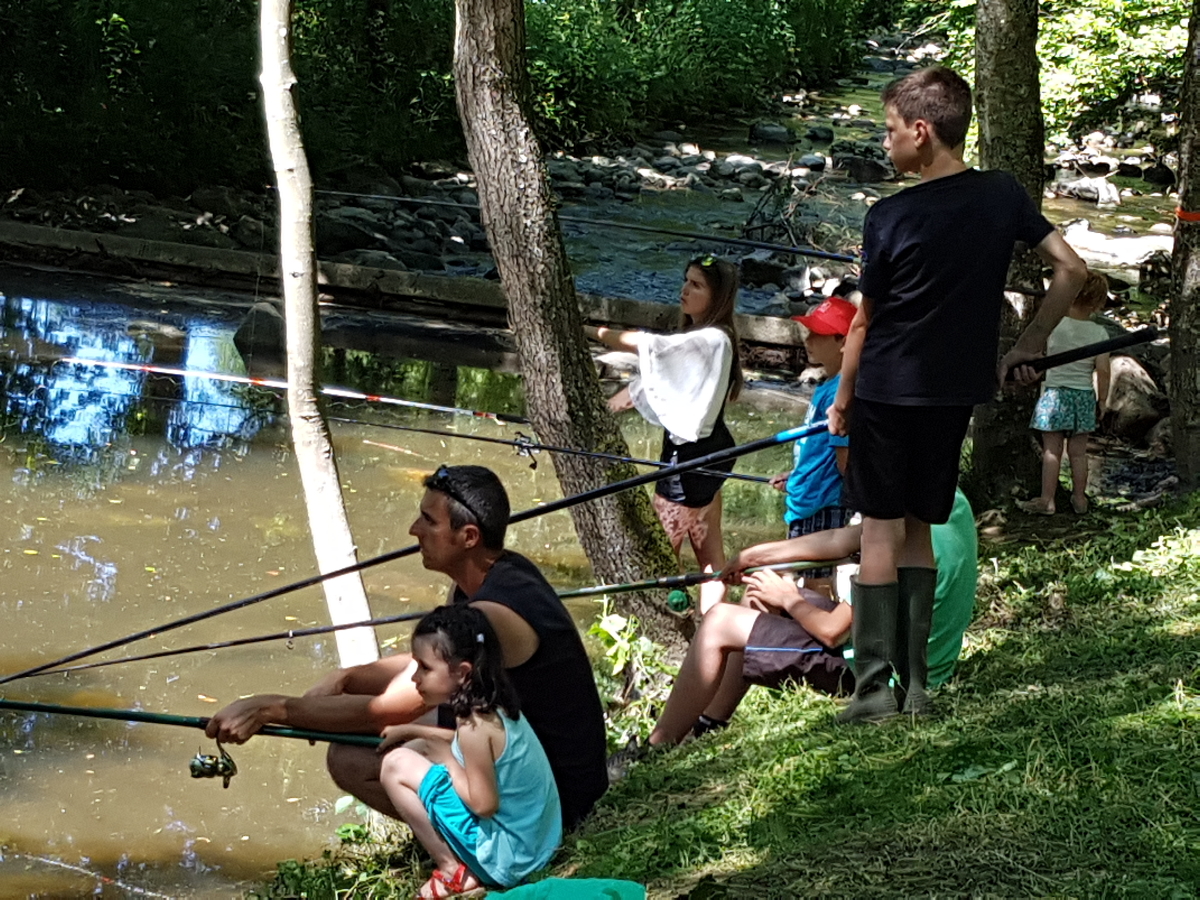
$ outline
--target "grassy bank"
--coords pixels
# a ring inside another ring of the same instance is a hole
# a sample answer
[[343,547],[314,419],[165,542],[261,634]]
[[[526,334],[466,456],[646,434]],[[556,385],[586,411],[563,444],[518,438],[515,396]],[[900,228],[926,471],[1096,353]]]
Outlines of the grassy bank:
[[[652,898],[997,896],[1006,897],[1193,897],[1200,891],[1200,777],[1196,768],[1200,705],[1200,500],[1165,510],[1017,522],[1025,531],[981,547],[981,588],[977,617],[957,678],[937,694],[941,717],[927,722],[894,721],[881,727],[835,728],[836,703],[807,691],[780,694],[754,689],[730,729],[637,764],[556,859],[554,874],[627,878],[647,884]],[[358,845],[361,862],[292,869],[291,896],[340,871],[348,881],[375,872],[357,895],[405,892],[413,885],[381,877],[387,860]]]

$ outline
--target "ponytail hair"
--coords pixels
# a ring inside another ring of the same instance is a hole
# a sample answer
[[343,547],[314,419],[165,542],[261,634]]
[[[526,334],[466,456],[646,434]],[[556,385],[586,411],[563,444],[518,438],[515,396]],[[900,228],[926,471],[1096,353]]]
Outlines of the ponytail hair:
[[419,639],[427,640],[439,658],[451,664],[467,662],[472,668],[448,704],[460,721],[476,714],[488,714],[500,709],[510,718],[518,718],[520,710],[517,696],[503,666],[502,653],[497,635],[484,614],[468,604],[454,604],[436,608],[419,620],[412,634],[413,644]]

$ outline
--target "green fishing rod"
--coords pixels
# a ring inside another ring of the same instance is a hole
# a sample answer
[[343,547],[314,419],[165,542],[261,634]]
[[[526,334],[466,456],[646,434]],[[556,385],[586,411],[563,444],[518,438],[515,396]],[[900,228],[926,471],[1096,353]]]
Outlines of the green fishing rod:
[[[113,640],[1,677],[0,685],[20,679],[172,630],[346,575],[412,555],[419,550],[419,545],[413,544],[327,573],[319,574],[208,610],[193,614]],[[554,512],[676,475],[719,464],[743,455],[794,441],[828,429],[827,421],[822,421],[782,431],[775,434],[661,469],[605,485],[516,513],[509,517],[509,525]]]
[[[63,715],[196,728],[204,731],[211,720],[207,717],[190,717],[132,709],[77,707],[0,698],[0,710],[6,710],[47,714]],[[380,737],[371,735],[346,734],[268,725],[260,729],[259,734],[271,736],[375,748],[380,742]]]
[[[315,636],[358,628],[370,628],[414,620],[426,615],[429,610],[423,610],[348,623],[308,627],[261,635],[164,650],[90,663],[47,669],[33,673],[26,677],[64,675],[121,664],[146,661],[282,640],[292,641],[297,638]],[[672,596],[678,590],[722,578],[723,572],[694,572],[637,581],[593,586],[557,592],[559,597],[564,600],[655,589],[672,589]],[[796,570],[840,564],[848,559],[830,561],[796,561],[749,568],[742,570],[749,573],[765,570]],[[673,605],[669,595],[668,606]]]

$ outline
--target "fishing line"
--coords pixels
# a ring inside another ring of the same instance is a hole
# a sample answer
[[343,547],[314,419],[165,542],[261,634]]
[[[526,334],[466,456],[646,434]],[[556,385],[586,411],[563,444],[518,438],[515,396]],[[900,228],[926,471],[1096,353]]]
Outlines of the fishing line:
[[[346,575],[414,554],[420,547],[414,544],[327,573],[319,574],[248,597],[128,635],[0,678],[1,685],[172,630]],[[642,474],[534,507],[511,515],[509,525],[554,512],[676,475],[713,465],[753,452],[791,442],[827,429],[827,422],[823,420],[812,424],[782,431],[775,434],[658,470]]]
[[[517,439],[505,439],[405,425],[371,422],[336,416],[327,416],[330,421],[418,433],[443,437],[458,438],[514,447],[518,450],[518,456],[532,456],[532,451],[545,451],[661,468],[670,464],[665,462],[593,451],[588,451],[539,443],[519,433]],[[739,473],[699,469],[696,474],[741,480],[758,483],[770,483],[770,478]],[[536,469],[536,459],[531,466]]]
[[[289,383],[276,379],[265,379],[214,372],[198,372],[177,368],[115,361],[93,360],[75,357],[65,357],[55,362],[181,377],[193,377],[286,391]],[[428,411],[455,414],[494,420],[504,424],[531,424],[526,417],[445,406],[380,395],[370,394],[332,386],[324,386],[318,390],[323,395],[332,397],[413,408]]]

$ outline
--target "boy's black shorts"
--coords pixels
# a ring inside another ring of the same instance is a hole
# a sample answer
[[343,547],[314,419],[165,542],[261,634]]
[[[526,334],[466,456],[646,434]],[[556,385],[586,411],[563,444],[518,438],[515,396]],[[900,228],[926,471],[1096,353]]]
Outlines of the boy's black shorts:
[[868,518],[895,519],[910,515],[929,524],[944,524],[949,518],[958,481],[961,449],[972,414],[971,406],[945,406],[929,407],[896,405],[855,398],[850,415],[850,453],[846,476],[846,487],[851,505]]

